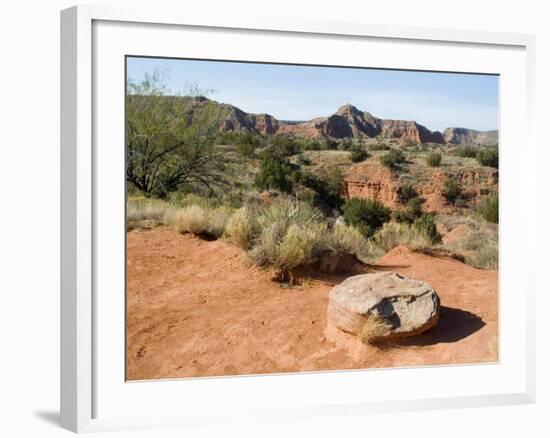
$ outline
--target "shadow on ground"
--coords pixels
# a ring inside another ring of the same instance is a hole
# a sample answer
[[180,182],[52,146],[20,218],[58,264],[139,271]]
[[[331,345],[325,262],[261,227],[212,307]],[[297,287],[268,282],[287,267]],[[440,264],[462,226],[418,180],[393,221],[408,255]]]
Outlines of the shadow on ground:
[[473,334],[485,326],[486,324],[480,317],[470,312],[460,309],[442,306],[440,312],[440,318],[436,327],[421,335],[402,340],[399,344],[404,346],[407,345],[419,345],[417,346],[432,345],[442,343],[453,343],[461,340]]

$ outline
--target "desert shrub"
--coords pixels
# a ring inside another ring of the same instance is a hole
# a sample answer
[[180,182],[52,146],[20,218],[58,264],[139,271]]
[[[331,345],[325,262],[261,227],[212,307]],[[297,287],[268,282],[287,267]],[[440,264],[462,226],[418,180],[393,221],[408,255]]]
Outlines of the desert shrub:
[[326,231],[326,225],[321,223],[316,223],[305,226],[294,224],[290,225],[287,230],[278,246],[275,259],[271,261],[273,266],[282,272],[288,271],[299,266],[310,265],[317,261],[324,248],[324,239]]
[[498,225],[486,221],[477,215],[469,215],[465,216],[453,215],[451,216],[438,216],[438,222],[447,230],[452,229],[460,225],[466,227],[466,231],[458,237],[441,245],[445,249],[451,252],[462,256],[467,264],[482,269],[497,269],[499,260],[498,255]]
[[355,163],[358,162],[364,161],[368,156],[366,152],[364,150],[360,149],[355,149],[357,150],[352,150],[350,154],[350,160]]
[[261,228],[266,228],[274,224],[282,224],[285,230],[292,224],[303,225],[305,226],[310,224],[323,222],[323,216],[320,211],[304,203],[297,202],[291,199],[282,199],[282,200],[274,202],[262,211],[258,217],[258,221]]
[[476,153],[476,159],[481,165],[493,167],[498,169],[498,163],[499,159],[498,154],[498,148],[488,148],[480,150]]
[[381,164],[392,169],[396,169],[399,168],[399,165],[405,162],[405,156],[402,151],[394,149],[379,157]]
[[320,212],[308,205],[290,200],[283,200],[274,203],[261,212],[257,219],[261,231],[249,253],[253,261],[260,266],[271,266],[277,269],[277,277],[282,281],[288,281],[290,271],[299,266],[314,263],[323,250],[327,228]]
[[312,163],[312,161],[308,158],[300,154],[297,158],[297,162],[302,165],[307,166],[311,165]]
[[368,255],[368,243],[360,231],[351,226],[337,223],[333,227],[332,232],[328,235],[327,244],[331,251],[339,255],[350,254],[355,256],[358,258],[364,257]]
[[465,147],[460,147],[454,150],[453,153],[455,155],[464,158],[474,158],[476,157],[477,149],[471,146],[463,146]]
[[385,223],[380,230],[376,232],[372,239],[372,243],[377,247],[381,248],[385,253],[400,245],[406,246],[412,249],[427,248],[433,245],[432,239],[423,231],[420,228],[410,224],[391,221],[392,222]]
[[369,150],[374,151],[388,151],[391,149],[390,146],[385,143],[381,142],[377,143],[376,143],[369,145]]
[[320,150],[336,150],[338,146],[338,141],[328,137],[324,137],[324,138],[320,140]]
[[441,243],[442,237],[440,233],[438,232],[434,216],[430,214],[424,214],[413,221],[413,227],[417,230],[422,234],[426,236],[430,239],[431,244],[436,244]]
[[451,178],[447,178],[444,184],[442,194],[445,198],[450,204],[454,204],[460,196],[462,191],[458,184],[455,180]]
[[249,252],[251,259],[260,266],[270,266],[276,269],[277,278],[281,281],[292,281],[292,270],[299,267],[316,265],[320,271],[339,271],[348,269],[349,256],[358,257],[366,251],[367,245],[366,241],[355,229],[342,225],[335,226],[333,230],[329,230],[321,213],[307,204],[288,199],[275,202],[261,212],[258,216],[258,222],[259,232]]
[[485,220],[489,222],[498,224],[499,220],[499,199],[498,195],[492,195],[485,197],[479,208],[479,212]]
[[240,154],[246,157],[253,157],[255,149],[261,146],[261,141],[259,137],[251,133],[239,133],[234,135],[233,141],[235,142],[237,150]]
[[319,150],[321,149],[321,145],[320,144],[317,140],[311,139],[307,139],[303,140],[303,149],[306,150]]
[[341,195],[341,188],[343,179],[341,170],[335,166],[326,171],[321,171],[318,177],[311,172],[307,172],[300,173],[296,172],[295,175],[299,175],[298,182],[314,192],[302,192],[300,195],[302,199],[306,200],[313,205],[321,207],[323,205],[333,208],[339,208],[343,201]]
[[254,185],[260,190],[279,190],[283,192],[290,192],[292,189],[292,184],[289,179],[291,172],[291,167],[289,162],[285,159],[274,154],[265,154],[262,158],[259,171],[256,175],[254,182]]
[[224,236],[229,240],[241,248],[246,250],[250,249],[254,240],[259,232],[258,224],[252,212],[246,207],[242,207],[233,213],[227,222]]
[[410,199],[415,198],[419,195],[413,186],[407,183],[405,183],[399,187],[397,192],[399,199],[400,203],[406,204]]
[[418,218],[422,216],[422,202],[417,196],[408,200],[405,208],[401,210],[397,210],[393,212],[393,217],[397,222],[401,222],[412,223]]
[[426,164],[431,167],[439,167],[441,163],[442,159],[442,157],[440,153],[439,153],[434,152],[429,154],[426,158]]
[[253,156],[254,155],[255,147],[253,144],[247,143],[238,143],[236,146],[238,152],[242,155],[249,158]]
[[282,134],[278,134],[271,137],[270,142],[274,149],[284,156],[290,156],[300,152],[301,150],[299,143],[296,139],[291,136]]
[[470,256],[466,258],[466,262],[471,265],[478,268],[483,269],[490,269],[494,270],[498,269],[499,263],[499,259],[498,242],[494,241],[489,241],[483,245],[476,251]]
[[351,139],[347,138],[340,141],[337,147],[338,150],[347,151],[351,150],[353,146],[353,143]]
[[344,216],[346,223],[355,227],[365,236],[369,237],[386,222],[391,218],[391,210],[378,201],[374,200],[357,198],[351,198],[344,203],[343,210]]

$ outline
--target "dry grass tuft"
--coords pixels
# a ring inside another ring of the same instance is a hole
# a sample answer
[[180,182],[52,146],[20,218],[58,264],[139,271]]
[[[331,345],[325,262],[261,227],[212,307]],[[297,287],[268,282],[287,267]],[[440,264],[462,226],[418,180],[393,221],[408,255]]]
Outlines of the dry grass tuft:
[[166,216],[166,223],[175,228],[178,233],[191,233],[197,235],[206,231],[208,227],[208,221],[207,212],[201,207],[197,205],[193,205],[169,212]]
[[441,227],[448,231],[460,225],[466,225],[468,230],[464,235],[445,244],[441,245],[442,248],[462,256],[467,264],[482,269],[498,269],[499,263],[498,225],[490,223],[476,216],[473,215],[469,216],[442,216],[438,218]]
[[416,249],[429,248],[433,246],[432,240],[426,233],[414,226],[406,223],[399,223],[394,221],[390,221],[383,225],[383,226],[373,237],[371,241],[373,245],[386,252],[400,245],[406,246],[412,249]]
[[380,342],[384,336],[388,334],[391,328],[387,321],[378,315],[370,313],[367,317],[360,333],[359,334],[359,338],[363,343],[372,345]]
[[259,226],[257,221],[247,207],[242,207],[234,212],[227,222],[224,235],[228,240],[245,250],[250,249],[259,232]]
[[368,242],[365,238],[362,233],[352,226],[336,223],[333,228],[332,232],[328,236],[328,247],[334,252],[338,254],[352,254],[358,258],[367,257],[369,252],[369,247]]
[[167,212],[172,210],[172,206],[164,201],[157,199],[150,199],[141,197],[139,198],[129,198],[127,202],[126,215],[127,229],[150,227],[164,224],[164,218]]
[[224,233],[228,222],[233,213],[232,209],[228,207],[223,206],[212,209],[206,211],[207,218],[207,222],[206,229],[201,233],[204,233],[215,238],[220,238]]

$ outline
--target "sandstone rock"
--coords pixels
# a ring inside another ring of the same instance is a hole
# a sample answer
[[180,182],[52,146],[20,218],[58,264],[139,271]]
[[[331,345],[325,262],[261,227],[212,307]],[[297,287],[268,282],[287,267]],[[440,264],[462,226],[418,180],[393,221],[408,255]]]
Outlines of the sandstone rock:
[[359,275],[350,277],[332,289],[329,296],[328,316],[335,326],[346,332],[361,336],[365,335],[364,329],[368,329],[374,319],[384,327],[375,334],[379,340],[386,340],[417,335],[435,326],[439,317],[440,305],[439,297],[432,287],[426,283],[410,279],[394,272],[375,273]]

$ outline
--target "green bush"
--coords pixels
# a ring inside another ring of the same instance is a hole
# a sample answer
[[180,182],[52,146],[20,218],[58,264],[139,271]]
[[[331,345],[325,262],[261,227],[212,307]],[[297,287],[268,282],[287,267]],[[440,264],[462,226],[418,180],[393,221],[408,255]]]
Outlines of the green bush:
[[441,163],[442,159],[441,153],[437,153],[433,152],[434,153],[431,153],[427,156],[426,161],[427,165],[431,167],[439,167]]
[[320,202],[316,202],[315,199],[312,200],[314,205],[322,203],[332,208],[339,208],[343,201],[341,194],[341,188],[343,179],[341,171],[336,167],[334,167],[318,176],[317,176],[309,172],[302,173],[300,177],[299,182],[306,187],[314,191],[317,197]]
[[442,193],[446,200],[451,204],[455,204],[460,196],[462,191],[460,187],[456,181],[451,178],[449,178],[445,181]]
[[383,155],[379,158],[382,165],[383,165],[392,169],[396,169],[399,168],[399,165],[405,162],[405,156],[402,151],[396,150],[394,149],[389,152]]
[[369,150],[374,151],[388,151],[391,149],[390,146],[385,143],[381,142],[377,143],[375,143],[370,145],[369,148]]
[[289,135],[282,134],[278,134],[270,137],[270,145],[279,153],[283,156],[287,157],[302,152],[298,140]]
[[350,154],[350,158],[353,163],[364,161],[367,157],[368,156],[366,152],[363,150],[352,150]]
[[476,154],[476,158],[478,162],[482,165],[491,167],[498,168],[499,157],[498,156],[498,148],[485,148],[487,149],[479,150]]
[[413,223],[416,219],[422,216],[422,202],[419,197],[415,197],[410,199],[407,203],[405,208],[401,210],[395,211],[393,216],[396,221],[399,222]]
[[292,189],[292,184],[289,178],[291,174],[291,167],[289,162],[283,158],[273,154],[265,154],[262,158],[259,171],[256,176],[254,182],[255,187],[260,190],[277,190],[289,193]]
[[321,149],[321,145],[320,144],[317,140],[311,139],[303,139],[302,142],[304,151],[305,150],[319,150]]
[[348,151],[352,149],[353,147],[353,143],[351,139],[347,138],[340,141],[337,147],[338,150],[344,151]]
[[343,210],[344,216],[346,223],[355,227],[365,236],[369,237],[386,222],[390,220],[391,214],[391,210],[383,205],[383,204],[375,200],[356,198],[351,198],[344,203]]
[[479,211],[483,218],[488,222],[498,224],[499,220],[499,199],[498,195],[490,195],[485,198],[482,202],[479,208]]
[[336,150],[337,148],[339,143],[335,140],[328,137],[324,137],[320,142],[320,149],[323,150]]
[[463,146],[465,147],[460,147],[454,150],[453,153],[455,155],[464,158],[474,158],[476,157],[477,149],[471,146]]
[[242,155],[246,157],[252,157],[256,148],[260,147],[262,144],[262,139],[260,136],[253,134],[249,132],[243,133],[234,133],[232,139],[236,146],[237,151]]
[[402,204],[406,204],[410,199],[415,198],[419,195],[418,194],[414,187],[407,183],[402,185],[398,188],[398,189],[397,193],[399,198],[399,200]]
[[436,225],[434,216],[431,214],[424,214],[419,217],[413,222],[413,227],[425,235],[429,238],[432,244],[436,244],[441,243],[442,237],[438,231]]

